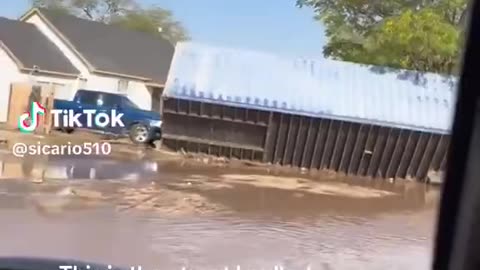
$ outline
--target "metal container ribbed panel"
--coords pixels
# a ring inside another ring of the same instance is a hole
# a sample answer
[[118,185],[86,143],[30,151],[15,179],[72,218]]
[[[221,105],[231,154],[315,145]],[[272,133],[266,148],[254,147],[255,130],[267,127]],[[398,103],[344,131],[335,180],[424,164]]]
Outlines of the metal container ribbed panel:
[[212,47],[193,43],[179,43],[176,48],[165,89],[165,96],[240,107],[349,121],[439,133],[449,133],[455,102],[455,89],[456,79],[435,74],[426,74],[381,68],[330,60],[304,60],[283,58],[265,53],[241,50]]

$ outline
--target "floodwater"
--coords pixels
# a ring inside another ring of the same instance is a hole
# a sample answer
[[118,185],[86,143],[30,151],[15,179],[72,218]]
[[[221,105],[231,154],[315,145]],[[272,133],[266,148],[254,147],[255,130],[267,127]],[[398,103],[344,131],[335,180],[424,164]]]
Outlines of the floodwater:
[[342,179],[327,175],[288,174],[262,169],[237,169],[225,167],[209,167],[172,161],[157,162],[142,160],[70,157],[51,157],[40,159],[18,159],[3,153],[0,157],[0,217],[2,225],[0,231],[0,256],[23,256],[71,258],[127,267],[141,265],[143,269],[226,269],[273,269],[276,265],[286,269],[405,269],[412,270],[429,269],[431,259],[433,234],[439,192],[435,188],[409,182],[368,181],[357,179]]

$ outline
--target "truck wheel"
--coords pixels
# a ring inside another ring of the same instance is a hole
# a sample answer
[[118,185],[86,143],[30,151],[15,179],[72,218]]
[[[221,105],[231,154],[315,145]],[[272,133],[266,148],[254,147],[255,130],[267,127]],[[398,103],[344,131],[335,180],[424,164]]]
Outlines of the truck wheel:
[[72,128],[67,128],[63,127],[62,129],[61,127],[61,131],[65,133],[69,134],[73,133],[74,129]]
[[149,131],[146,125],[140,124],[135,124],[131,126],[129,133],[130,138],[134,143],[141,144],[147,143],[149,139]]

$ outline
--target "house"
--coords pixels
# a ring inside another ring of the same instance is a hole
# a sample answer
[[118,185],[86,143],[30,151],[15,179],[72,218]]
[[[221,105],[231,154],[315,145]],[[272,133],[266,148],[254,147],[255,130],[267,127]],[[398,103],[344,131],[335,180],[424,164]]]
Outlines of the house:
[[388,178],[413,178],[424,179],[429,171],[441,171],[445,165],[456,95],[455,87],[456,77],[383,68],[325,59],[291,59],[261,52],[209,46],[193,42],[177,43],[165,89],[162,132],[163,144],[172,148],[271,163],[307,169],[327,169],[344,173],[364,176]]
[[[2,71],[8,70],[8,76],[5,71],[0,78],[0,91],[7,91],[10,83],[18,81],[29,81],[41,84],[56,84],[60,90],[54,94],[58,98],[71,98],[79,88],[125,94],[141,108],[148,110],[160,110],[160,99],[169,69],[174,50],[173,45],[165,39],[145,33],[128,30],[119,27],[82,19],[74,16],[62,14],[43,9],[35,9],[30,10],[17,21],[1,18],[0,23],[0,41],[2,45],[0,49],[0,63]],[[0,122],[6,121],[6,112],[0,112]],[[1,95],[0,106],[8,101],[8,97]]]
[[6,122],[8,107],[10,96],[10,85],[14,82],[23,82],[52,83],[57,85],[59,89],[59,96],[68,96],[68,90],[60,86],[66,86],[77,89],[80,85],[79,77],[81,73],[63,54],[57,47],[32,24],[4,18],[0,18],[0,71],[1,69],[0,78],[0,122]]

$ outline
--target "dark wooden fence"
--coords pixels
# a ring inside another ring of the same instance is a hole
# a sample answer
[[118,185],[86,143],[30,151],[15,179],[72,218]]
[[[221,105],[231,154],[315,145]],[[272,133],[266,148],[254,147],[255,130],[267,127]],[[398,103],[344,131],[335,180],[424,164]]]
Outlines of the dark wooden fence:
[[176,150],[183,149],[188,152],[198,152],[231,158],[244,159],[295,167],[320,170],[326,169],[353,175],[387,178],[403,178],[412,177],[420,180],[425,179],[429,170],[437,171],[443,170],[450,137],[445,135],[374,125],[319,118],[242,108],[174,98],[165,98],[163,114],[163,135],[164,145]]

